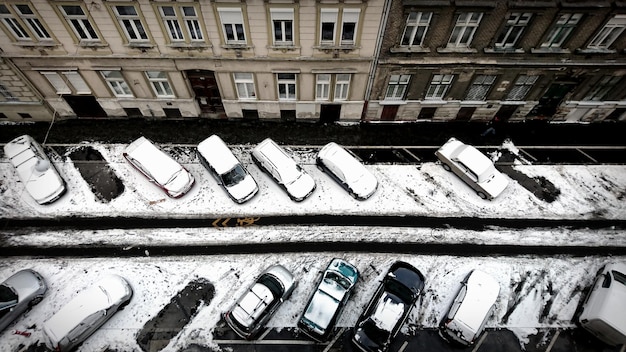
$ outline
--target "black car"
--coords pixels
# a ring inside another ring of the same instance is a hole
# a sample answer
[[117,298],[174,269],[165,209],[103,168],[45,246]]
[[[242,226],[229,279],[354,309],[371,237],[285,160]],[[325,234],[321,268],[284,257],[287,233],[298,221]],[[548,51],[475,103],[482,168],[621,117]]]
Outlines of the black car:
[[396,261],[391,267],[364,311],[357,322],[354,335],[352,339],[354,345],[364,352],[380,352],[387,351],[392,340],[397,334],[407,318],[424,287],[424,277],[421,272],[406,262]]

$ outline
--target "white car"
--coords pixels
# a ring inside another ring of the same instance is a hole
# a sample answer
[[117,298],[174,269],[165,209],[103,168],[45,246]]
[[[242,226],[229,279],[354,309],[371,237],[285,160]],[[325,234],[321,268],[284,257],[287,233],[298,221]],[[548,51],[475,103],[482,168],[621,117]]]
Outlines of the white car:
[[434,153],[441,162],[444,169],[453,172],[477,192],[480,197],[484,199],[493,199],[500,195],[508,185],[508,179],[496,169],[493,163],[489,158],[472,146],[465,144],[453,137]]
[[170,156],[160,149],[148,139],[144,137],[140,137],[127,146],[123,155],[131,165],[158,187],[164,190],[169,197],[176,198],[181,197],[189,191],[195,182],[193,175],[184,167]]
[[47,289],[47,285],[41,275],[37,272],[31,269],[25,269],[17,272],[5,280],[0,285],[0,332],[4,329],[19,316],[42,300]]
[[258,191],[257,183],[220,137],[216,135],[212,135],[200,143],[197,148],[197,153],[201,163],[209,170],[216,180],[225,190],[231,199],[240,204],[245,202],[252,198]]
[[270,175],[276,183],[280,185],[287,193],[291,199],[298,202],[303,200],[312,194],[316,187],[316,184],[312,177],[305,171],[279,146],[272,140],[268,138],[257,145],[251,152],[252,159],[260,169]]
[[60,198],[66,191],[65,181],[61,177],[58,172],[45,153],[41,145],[28,135],[23,135],[12,140],[4,146],[4,151],[6,156],[15,168],[20,179],[27,191],[38,204],[48,204],[53,202]]
[[461,287],[439,327],[440,335],[445,339],[453,343],[465,346],[473,345],[478,339],[484,329],[485,323],[491,314],[497,300],[500,290],[500,284],[493,277],[486,273],[478,270],[473,270],[461,283]]
[[54,351],[70,351],[84,341],[109,319],[123,306],[129,302],[133,293],[132,288],[125,279],[117,275],[108,275],[89,288],[82,291],[43,324],[44,341],[47,347]]
[[324,171],[326,171],[345,189],[357,200],[365,200],[372,196],[378,187],[378,182],[375,176],[360,162],[356,156],[344,148],[333,142],[329,142],[318,153],[316,160],[317,165]]

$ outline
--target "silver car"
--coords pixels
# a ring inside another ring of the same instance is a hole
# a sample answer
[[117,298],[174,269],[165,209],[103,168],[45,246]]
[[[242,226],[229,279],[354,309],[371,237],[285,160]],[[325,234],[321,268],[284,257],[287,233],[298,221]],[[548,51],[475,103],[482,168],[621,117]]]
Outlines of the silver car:
[[335,258],[330,263],[325,270],[321,279],[309,300],[297,324],[298,328],[307,335],[320,342],[327,340],[331,333],[340,314],[351,295],[357,281],[359,277],[359,273],[356,267],[344,260]]
[[35,201],[40,204],[48,204],[53,202],[60,198],[66,191],[66,186],[65,182],[47,156],[41,146],[31,136],[23,135],[12,140],[4,146],[4,151],[6,156],[15,168],[19,177],[25,188]]
[[169,197],[176,198],[181,197],[189,191],[195,182],[193,175],[184,167],[167,154],[160,149],[148,139],[144,137],[140,137],[127,146],[123,155],[131,165],[147,178],[151,182],[163,190]]
[[28,309],[41,301],[47,289],[46,283],[39,273],[30,269],[24,269],[14,274],[0,284],[0,331],[4,330],[9,324]]
[[500,291],[500,284],[491,276],[484,272],[478,270],[474,270],[461,282],[461,286],[446,315],[440,325],[440,335],[445,339],[453,343],[465,346],[473,345],[477,341],[484,329],[485,324],[493,309]]
[[259,168],[271,176],[275,182],[284,189],[292,200],[299,202],[305,199],[312,194],[316,187],[316,184],[312,177],[305,171],[279,146],[272,140],[268,138],[257,145],[251,152],[252,159]]
[[496,169],[493,163],[489,158],[472,146],[465,144],[453,137],[449,139],[446,143],[434,153],[441,162],[444,169],[453,172],[477,192],[478,196],[484,199],[494,199],[504,191],[508,184],[508,179]]
[[81,292],[43,324],[44,340],[47,347],[55,351],[69,351],[79,345],[115,314],[118,310],[129,302],[133,293],[132,288],[123,277],[116,275],[109,275],[90,287]]
[[334,180],[340,184],[352,196],[358,200],[365,200],[372,196],[378,187],[378,182],[375,176],[359,161],[357,157],[344,148],[333,142],[324,146],[318,153],[316,160],[317,165],[324,171],[328,172]]
[[297,284],[292,274],[287,269],[280,265],[274,265],[265,270],[240,298],[236,302],[231,309],[224,314],[224,319],[233,330],[240,336],[246,339],[251,339],[255,337],[263,326],[266,324],[283,302],[290,297]]

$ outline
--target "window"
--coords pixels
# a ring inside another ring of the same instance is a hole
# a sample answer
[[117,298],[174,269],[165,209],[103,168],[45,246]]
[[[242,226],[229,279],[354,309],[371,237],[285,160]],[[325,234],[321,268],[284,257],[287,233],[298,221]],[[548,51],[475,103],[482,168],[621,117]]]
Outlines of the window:
[[448,44],[449,47],[469,47],[474,35],[477,28],[482,18],[483,14],[481,13],[470,12],[468,13],[462,13],[458,15],[456,23],[451,36],[450,37]]
[[[352,46],[356,44],[356,39],[358,31],[358,25],[360,17],[360,9],[356,8],[347,8],[343,9],[335,8],[322,8],[320,11],[320,45],[325,46],[332,46],[337,45]],[[342,22],[338,27],[339,20]],[[337,33],[339,28],[340,33]]]
[[23,20],[37,39],[42,40],[50,40],[51,36],[50,35],[45,28],[42,23],[30,7],[29,5],[25,4],[18,4],[14,6],[21,19]]
[[515,48],[516,45],[523,32],[528,25],[532,17],[532,13],[511,13],[508,18],[505,27],[496,40],[495,47],[501,49]]
[[595,36],[587,47],[594,49],[608,49],[611,45],[621,34],[624,30],[626,26],[626,15],[620,14],[622,15],[616,15],[610,20],[609,20],[596,36]]
[[116,97],[134,97],[121,72],[122,71],[100,71],[101,74],[112,91]]
[[411,12],[407,18],[406,24],[402,38],[401,43],[402,46],[422,46],[424,38],[429,26],[432,16],[432,12]]
[[582,17],[582,14],[578,13],[568,13],[566,14],[561,14],[559,18],[547,36],[545,41],[541,45],[542,48],[560,48],[565,41],[569,36]]
[[134,6],[114,6],[115,13],[122,28],[127,38],[130,42],[143,41],[147,41],[148,37],[141,20]]
[[346,9],[343,11],[342,22],[341,45],[354,45],[357,29],[357,25],[359,21],[360,11],[359,9]]
[[44,75],[56,91],[56,94],[90,94],[91,92],[90,88],[77,71],[67,71],[63,72],[41,72],[42,75]]
[[233,75],[239,99],[254,99],[256,98],[254,82],[252,73],[234,73]]
[[204,40],[204,36],[202,32],[199,19],[195,7],[191,6],[161,6],[159,9],[161,15],[170,40],[173,42],[183,42],[202,41]]
[[506,100],[515,101],[519,101],[524,99],[532,87],[536,82],[538,80],[538,76],[532,75],[520,75],[516,80],[513,87],[511,89],[506,98]]
[[426,94],[425,99],[442,99],[445,95],[450,87],[452,83],[454,76],[449,74],[435,74],[432,79]]
[[166,72],[156,71],[147,71],[146,74],[148,78],[157,97],[163,97],[170,98],[175,97],[167,76]]
[[25,40],[29,40],[31,39],[29,35],[25,30],[17,19],[15,19],[8,7],[6,5],[0,4],[0,17],[5,25],[14,36],[18,39]]
[[[347,100],[349,92],[349,88],[351,76],[350,74],[317,74],[316,79],[316,100],[329,100],[332,93],[334,101],[340,101]],[[331,92],[331,86],[333,87],[333,91]]]
[[403,99],[409,83],[411,75],[391,75],[388,85],[385,97],[386,100],[401,100]]
[[622,77],[620,76],[603,76],[600,80],[586,96],[583,100],[588,101],[599,101],[604,100],[608,93],[614,90],[616,86]]
[[5,101],[16,101],[18,100],[7,88],[4,84],[0,84],[0,96],[2,96],[3,97]]
[[218,8],[220,19],[222,23],[226,44],[246,44],[246,40],[244,26],[242,10],[238,8]]
[[335,41],[335,32],[336,24],[338,16],[338,9],[321,9],[321,22],[320,26],[321,30],[320,35],[321,35],[320,42],[321,45],[334,45]]
[[81,40],[99,40],[98,36],[82,7],[77,5],[61,5],[60,8],[67,22],[69,23],[77,37]]
[[480,101],[485,100],[488,93],[495,81],[496,77],[495,75],[479,75],[475,77],[475,78],[466,96],[465,100],[473,100]]
[[277,77],[279,100],[296,100],[296,74],[290,73],[278,73]]
[[281,8],[279,9],[270,9],[273,33],[273,41],[274,45],[279,45],[290,46],[294,44],[294,37],[293,39],[294,31],[293,27],[294,21],[294,9],[285,9]]

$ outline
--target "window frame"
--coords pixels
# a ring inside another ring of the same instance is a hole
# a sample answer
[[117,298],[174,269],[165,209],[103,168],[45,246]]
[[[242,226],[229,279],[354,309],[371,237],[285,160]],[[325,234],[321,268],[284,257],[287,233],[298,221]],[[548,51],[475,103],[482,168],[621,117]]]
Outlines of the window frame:
[[623,77],[621,76],[608,75],[604,75],[589,91],[582,100],[585,101],[603,101],[606,96],[610,93],[613,88],[617,86]]
[[[281,7],[279,8],[269,8],[270,16],[270,28],[272,41],[272,45],[277,46],[295,46],[295,12],[293,8],[285,8]],[[277,35],[277,24],[280,24],[280,39]],[[289,23],[291,28],[287,28]]]
[[[514,12],[509,14],[503,29],[496,39],[494,46],[495,48],[503,50],[516,48],[519,41],[528,27],[534,15],[532,12]],[[515,37],[513,41],[509,40],[511,36]],[[517,33],[512,33],[517,29]]]
[[604,25],[592,39],[587,46],[588,49],[608,50],[611,45],[619,38],[626,28],[626,14],[616,14]]
[[[170,43],[179,44],[184,43],[188,44],[193,43],[200,43],[205,42],[206,35],[203,29],[204,25],[199,14],[199,9],[189,3],[177,4],[172,3],[167,5],[157,5],[157,12],[161,18],[163,24],[162,26],[167,35],[167,38]],[[187,13],[186,9],[193,9],[193,15]],[[164,11],[171,8],[172,14],[168,14]]]
[[[257,98],[256,89],[254,79],[254,74],[249,72],[233,72],[233,79],[239,100],[256,100]],[[240,75],[249,75],[249,77],[243,77]]]
[[[497,78],[497,75],[478,74],[474,78],[471,83],[465,96],[465,100],[476,101],[484,101],[487,97],[492,88]],[[474,93],[472,92],[474,89]]]
[[[125,79],[123,74],[121,70],[101,70],[100,73],[102,77],[105,81],[113,94],[117,97],[130,98],[134,97],[133,93]],[[108,76],[105,72],[113,73],[115,72],[119,74],[119,77]]]
[[[141,13],[134,4],[127,4],[125,5],[112,5],[111,7],[116,18],[117,22],[125,36],[128,43],[144,43],[150,41],[150,37],[143,21]],[[123,14],[125,15],[119,14],[119,8],[132,8],[136,14],[132,15]],[[132,39],[130,32],[128,32],[128,27],[123,23],[127,20],[136,38]],[[141,28],[141,31],[138,29]],[[137,26],[139,23],[139,27]]]
[[[296,101],[298,96],[297,83],[298,74],[294,73],[276,73],[276,77],[278,98],[279,101]],[[281,97],[281,88],[284,89],[284,95],[285,96]],[[293,79],[284,77],[288,75],[293,75]],[[293,88],[293,94],[291,94],[291,89],[289,88]]]
[[[480,12],[463,12],[458,14],[451,34],[446,47],[459,48],[469,48],[476,32],[482,20],[484,13]],[[478,19],[474,19],[474,15],[478,15]]]
[[[352,46],[356,45],[359,27],[359,24],[361,20],[361,8],[343,8],[341,12],[341,32],[339,35],[339,45],[344,46]],[[347,34],[351,36],[351,39],[345,38]],[[348,27],[353,24],[353,28]],[[356,16],[356,19],[353,17]]]
[[80,73],[77,71],[40,71],[39,73],[46,78],[50,85],[54,88],[57,95],[88,95],[92,93],[91,89]]
[[454,82],[455,74],[433,74],[425,95],[425,100],[443,100]]
[[[582,13],[567,12],[569,13],[561,13],[544,38],[540,46],[542,48],[548,48],[553,49],[558,48],[562,48],[564,44],[570,37],[577,25],[580,24],[583,17]],[[572,22],[573,18],[576,21]]]
[[[66,22],[72,29],[74,35],[79,42],[86,41],[96,42],[101,40],[98,30],[89,17],[88,13],[82,5],[83,4],[71,4],[60,4],[57,6],[58,10],[64,18]],[[80,9],[82,13],[81,15],[73,14],[68,14],[65,8],[67,7],[72,7]],[[85,34],[85,38],[81,33],[81,32]]]
[[[224,43],[227,45],[247,45],[247,39],[246,28],[243,9],[238,7],[217,7],[218,16],[221,24],[221,32],[223,36]],[[232,39],[229,39],[229,34],[232,34]],[[238,26],[242,27],[240,32]],[[240,39],[240,35],[244,37]],[[230,28],[230,33],[228,29],[228,28]]]
[[[408,14],[404,30],[400,42],[400,47],[423,47],[423,42],[431,23],[433,15],[433,12],[425,11],[426,12],[421,11],[417,12],[413,11]],[[419,43],[415,43],[416,37],[421,29],[419,28],[424,28],[420,35]],[[409,36],[409,42],[405,45],[405,39],[407,39],[407,33],[412,26]],[[424,15],[429,16],[425,24],[424,24],[423,20]],[[411,14],[415,14],[415,19],[413,22],[411,19]]]
[[[28,28],[38,41],[53,41],[52,37],[50,33],[43,22],[41,18],[35,10],[27,3],[18,3],[13,5],[21,20]],[[23,13],[20,7],[25,6],[31,13]]]
[[404,100],[407,91],[412,77],[410,74],[394,74],[390,76],[385,93],[384,100],[399,101]]
[[[173,87],[170,82],[168,73],[165,71],[144,71],[146,77],[151,86],[154,93],[157,98],[175,98],[176,96]],[[151,73],[155,73],[158,75],[163,74],[164,77],[151,77]]]
[[[522,74],[517,77],[512,87],[507,94],[505,101],[521,101],[527,97],[533,87],[539,79],[540,75],[528,75]],[[522,96],[518,97],[521,92]]]

